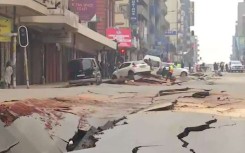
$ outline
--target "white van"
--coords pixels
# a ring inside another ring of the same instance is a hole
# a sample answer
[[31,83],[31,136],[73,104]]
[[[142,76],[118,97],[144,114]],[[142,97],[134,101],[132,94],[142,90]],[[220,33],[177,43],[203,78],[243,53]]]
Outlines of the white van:
[[146,55],[144,58],[144,62],[145,60],[149,60],[150,59],[151,60],[152,68],[152,72],[151,73],[155,75],[157,75],[157,72],[162,69],[162,62],[160,58],[160,57],[150,55]]

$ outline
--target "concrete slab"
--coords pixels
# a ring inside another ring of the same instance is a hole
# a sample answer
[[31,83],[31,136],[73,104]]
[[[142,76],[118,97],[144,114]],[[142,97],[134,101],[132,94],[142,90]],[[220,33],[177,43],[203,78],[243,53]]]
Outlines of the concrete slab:
[[[132,152],[133,149],[138,146],[150,146],[140,148],[138,152],[141,153],[147,153],[151,152],[158,153],[166,152],[181,153],[190,153],[192,149],[199,153],[200,152],[207,153],[205,152],[214,153],[220,152],[225,153],[230,153],[230,152],[239,153],[243,150],[244,153],[245,148],[244,133],[245,123],[243,119],[237,119],[235,123],[239,126],[226,126],[222,127],[222,125],[226,125],[235,122],[229,118],[214,116],[205,114],[172,112],[168,111],[166,112],[157,112],[139,113],[134,115],[128,116],[127,125],[119,126],[113,129],[105,131],[103,135],[95,136],[101,139],[96,144],[96,148],[77,151],[73,153],[120,153]],[[193,133],[184,139],[190,143],[186,148],[182,147],[183,143],[176,136],[185,130],[186,127],[193,127],[202,125],[206,122],[215,118],[217,118],[218,122],[211,125],[216,128]],[[240,149],[235,149],[235,152],[233,147]],[[212,149],[208,146],[214,147]]]
[[48,133],[44,128],[44,126],[41,122],[34,118],[30,117],[22,117],[15,121],[11,126],[6,128],[6,129],[14,135],[16,139],[17,139],[21,142],[20,143],[11,149],[11,153],[25,153],[29,152],[36,153],[44,153],[42,152],[51,153],[61,153],[60,149],[57,146]]
[[0,152],[2,152],[8,150],[11,146],[15,146],[14,145],[19,143],[19,142],[9,131],[5,129],[4,125],[0,120]]

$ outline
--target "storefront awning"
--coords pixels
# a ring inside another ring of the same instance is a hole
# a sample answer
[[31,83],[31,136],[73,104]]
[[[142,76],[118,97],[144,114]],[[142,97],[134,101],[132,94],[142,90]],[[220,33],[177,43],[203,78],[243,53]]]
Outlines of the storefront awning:
[[20,23],[25,25],[29,27],[40,29],[48,31],[56,31],[65,32],[63,31],[71,32],[76,35],[76,39],[75,41],[77,48],[78,49],[83,51],[92,52],[90,51],[95,52],[96,50],[100,50],[104,48],[107,49],[111,49],[116,50],[116,42],[115,42],[96,32],[84,26],[77,22],[78,20],[79,19],[68,17],[70,16],[31,16],[27,17],[21,17],[20,19]]

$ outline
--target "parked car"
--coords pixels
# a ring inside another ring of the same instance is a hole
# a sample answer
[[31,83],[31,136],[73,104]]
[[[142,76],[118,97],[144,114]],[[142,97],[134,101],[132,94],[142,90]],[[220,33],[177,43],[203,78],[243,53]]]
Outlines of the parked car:
[[69,84],[73,85],[77,85],[89,83],[93,84],[94,83],[98,85],[101,84],[102,80],[102,76],[100,70],[100,68],[98,64],[94,58],[82,58],[78,59],[72,60],[68,63],[68,74]]
[[239,72],[243,73],[244,72],[244,68],[241,62],[239,61],[230,61],[229,65],[230,71],[231,72]]
[[134,76],[135,74],[148,73],[150,74],[151,70],[150,71],[150,66],[143,61],[133,61],[129,62],[125,62],[115,71],[114,72],[112,78],[113,79],[125,78],[127,77],[131,79],[134,79]]
[[165,67],[169,68],[170,65],[173,65],[174,67],[174,71],[173,75],[176,76],[178,76],[185,77],[189,75],[189,70],[185,68],[179,68],[174,65],[174,63],[167,63],[163,62],[162,64],[164,68]]

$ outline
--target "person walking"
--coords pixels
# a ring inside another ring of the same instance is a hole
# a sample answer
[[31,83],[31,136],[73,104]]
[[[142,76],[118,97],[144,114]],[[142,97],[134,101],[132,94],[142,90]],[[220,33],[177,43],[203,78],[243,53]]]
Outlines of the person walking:
[[4,76],[4,79],[5,83],[9,89],[11,86],[11,78],[13,73],[13,69],[11,65],[11,63],[9,60],[6,65]]

